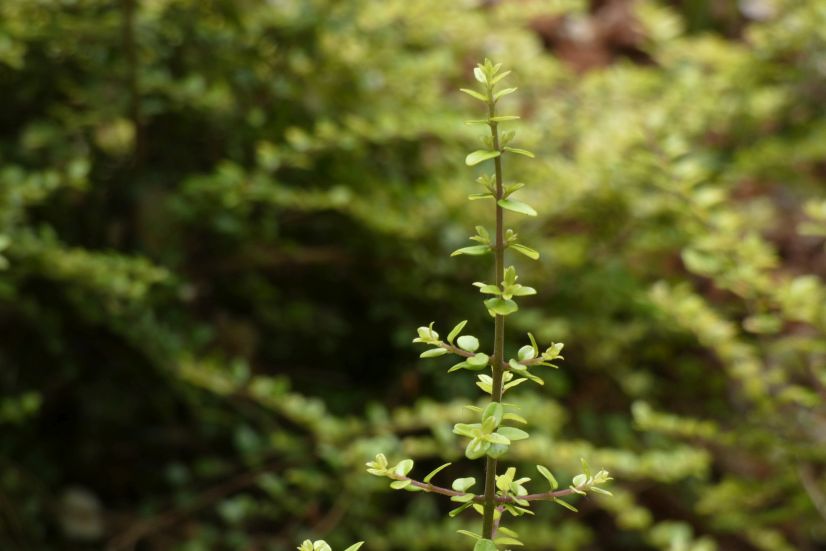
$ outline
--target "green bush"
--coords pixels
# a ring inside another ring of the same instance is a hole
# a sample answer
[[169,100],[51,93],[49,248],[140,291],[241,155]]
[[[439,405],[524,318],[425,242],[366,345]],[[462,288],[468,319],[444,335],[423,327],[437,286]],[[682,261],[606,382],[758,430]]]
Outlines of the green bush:
[[540,389],[519,388],[523,417],[542,420],[512,456],[519,465],[549,464],[565,478],[578,472],[580,456],[615,474],[614,499],[584,500],[580,514],[539,509],[528,530],[515,523],[528,549],[814,549],[826,540],[823,440],[824,216],[823,174],[826,14],[817,0],[765,2],[763,12],[715,20],[711,3],[687,2],[683,11],[649,0],[635,5],[641,53],[581,74],[544,48],[535,21],[561,21],[569,30],[591,29],[597,19],[583,2],[294,1],[208,0],[33,0],[0,3],[0,242],[0,461],[0,548],[21,549],[294,549],[296,540],[326,538],[336,550],[365,539],[371,550],[462,549],[461,525],[426,495],[411,500],[381,491],[381,482],[361,472],[363,463],[381,450],[431,467],[462,457],[450,427],[468,419],[460,406],[474,389],[432,367],[418,368],[407,339],[421,319],[449,320],[452,312],[478,312],[474,328],[487,318],[469,287],[482,265],[448,260],[485,207],[465,208],[465,197],[476,190],[460,161],[475,139],[462,121],[472,113],[472,100],[456,94],[477,58],[488,55],[513,68],[522,92],[502,101],[525,120],[519,139],[541,159],[514,166],[532,186],[523,192],[540,214],[521,228],[544,259],[520,275],[542,290],[508,328],[516,335],[532,329],[539,341],[566,341],[566,365]]

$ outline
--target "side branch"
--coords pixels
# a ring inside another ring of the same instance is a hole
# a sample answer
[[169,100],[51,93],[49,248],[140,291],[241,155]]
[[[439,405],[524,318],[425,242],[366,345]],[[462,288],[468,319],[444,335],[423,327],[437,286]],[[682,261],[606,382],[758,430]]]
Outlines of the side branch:
[[[460,348],[441,341],[436,345],[446,350],[450,353],[467,358],[473,357],[475,353],[468,352]],[[537,365],[545,361],[541,356],[535,358],[519,361],[518,363],[527,367]],[[501,364],[503,371],[510,371],[511,369],[508,363],[502,360]]]
[[[495,501],[500,504],[505,504],[516,503],[517,500],[524,501],[551,501],[557,498],[584,492],[586,486],[582,485],[575,488],[569,488],[541,493],[531,494],[517,497],[511,496],[496,496]],[[462,492],[447,488],[415,480],[409,477],[404,476],[402,477],[392,477],[393,480],[410,481],[411,485],[416,487],[426,492],[439,494],[450,497],[466,496],[469,492]],[[484,495],[475,495],[473,501],[477,503],[484,503]]]

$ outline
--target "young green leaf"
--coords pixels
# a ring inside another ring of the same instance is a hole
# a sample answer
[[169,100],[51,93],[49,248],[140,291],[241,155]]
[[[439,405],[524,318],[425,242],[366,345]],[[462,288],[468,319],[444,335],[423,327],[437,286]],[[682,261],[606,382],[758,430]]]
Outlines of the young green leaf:
[[531,152],[527,150],[523,149],[508,147],[504,147],[505,150],[510,152],[513,153],[525,156],[530,158],[534,158],[535,157],[534,153]]
[[502,420],[504,415],[504,408],[501,403],[497,402],[490,402],[487,407],[483,411],[481,418],[484,420],[490,418],[494,419],[493,427],[498,427]]
[[476,150],[466,156],[465,163],[469,166],[474,166],[486,160],[492,159],[500,156],[502,152],[493,150]]
[[465,454],[467,458],[472,460],[480,458],[484,456],[491,445],[490,442],[484,441],[479,438],[472,438],[466,447]]
[[467,362],[463,361],[461,362],[456,364],[451,367],[448,371],[448,373],[451,373],[461,369],[464,369],[475,370],[475,368],[472,369],[470,365]]
[[451,345],[458,334],[459,334],[466,324],[468,320],[465,320],[458,323],[450,332],[447,337],[448,341]]
[[518,311],[518,305],[512,300],[496,297],[484,301],[486,308],[491,312],[498,315],[508,315]]
[[498,92],[497,92],[493,95],[494,101],[497,101],[501,98],[507,95],[514,93],[517,89],[516,87],[513,87],[509,88],[503,89]]
[[554,498],[553,501],[558,504],[574,512],[578,512],[578,509],[572,505],[558,498]]
[[439,357],[448,353],[447,349],[441,348],[434,348],[421,353],[419,358],[432,358]]
[[469,365],[468,369],[475,370],[482,369],[487,366],[490,360],[488,355],[480,352],[471,357],[464,361]]
[[503,390],[507,390],[527,381],[528,380],[530,380],[526,378],[520,378],[512,381],[503,385]]
[[453,433],[461,436],[465,436],[471,438],[475,437],[477,431],[479,430],[480,424],[476,423],[472,424],[460,423],[455,424],[453,429]]
[[396,465],[393,469],[394,473],[399,476],[405,476],[413,469],[414,463],[412,459],[404,459]]
[[505,413],[503,417],[504,420],[509,420],[520,423],[525,424],[527,424],[527,420],[523,417],[515,413],[511,412],[507,413]]
[[520,429],[513,427],[500,427],[497,432],[502,435],[506,437],[509,441],[517,441],[526,439],[530,436],[528,433]]
[[496,485],[499,490],[503,491],[509,491],[515,477],[516,473],[516,469],[513,467],[509,467],[504,473],[496,477]]
[[459,337],[457,341],[458,346],[462,349],[469,352],[475,352],[479,347],[479,342],[477,338],[473,336],[469,335],[464,335]]
[[590,467],[586,460],[585,459],[581,457],[580,459],[581,465],[583,469],[583,473],[585,474],[586,478],[591,478],[591,472]]
[[504,122],[516,120],[520,119],[521,117],[517,115],[501,115],[492,117],[487,120],[494,122]]
[[491,433],[486,436],[487,441],[493,444],[503,445],[508,446],[511,442],[507,437],[501,434],[497,433]]
[[514,183],[505,185],[504,192],[504,198],[506,198],[512,194],[522,188],[526,185],[523,183]]
[[467,94],[476,99],[486,103],[488,102],[488,98],[487,98],[482,94],[476,91],[470,89],[462,88],[459,90]]
[[520,362],[532,359],[536,356],[536,351],[533,346],[529,345],[525,345],[518,350],[517,355]]
[[492,540],[486,539],[479,539],[476,543],[474,547],[473,551],[497,551],[496,544]]
[[452,464],[452,463],[448,462],[438,467],[425,476],[423,480],[424,483],[429,483],[432,478],[441,471]]
[[518,201],[510,199],[501,199],[498,201],[498,205],[503,208],[515,212],[532,216],[537,216],[537,212],[530,206],[525,203]]
[[504,78],[508,76],[511,73],[510,69],[499,74],[491,79],[490,84],[494,85]]
[[360,548],[364,543],[365,542],[361,541],[348,547],[343,551],[358,551]]
[[524,255],[533,260],[538,260],[540,256],[539,252],[531,248],[521,244],[515,243],[508,247]]
[[465,492],[476,483],[476,479],[473,477],[467,477],[454,480],[451,486],[453,490],[460,492]]
[[487,254],[491,252],[491,247],[487,245],[473,245],[467,247],[461,248],[451,253],[451,256],[457,256],[462,254],[476,256]]
[[532,333],[528,332],[528,336],[535,353],[534,352],[534,357],[539,354],[539,349],[536,341]]
[[467,530],[459,529],[461,530],[457,530],[457,533],[464,535],[465,535],[474,539],[477,540],[481,539],[481,535]]
[[456,516],[463,511],[473,505],[473,501],[468,501],[470,502],[465,503],[462,505],[450,511],[449,511],[448,515],[452,518]]
[[540,473],[549,483],[552,490],[556,490],[559,486],[558,482],[550,471],[545,467],[541,465],[536,465],[537,469]]
[[472,284],[479,288],[481,293],[486,294],[501,295],[501,290],[497,285],[482,283],[484,282],[476,282]]

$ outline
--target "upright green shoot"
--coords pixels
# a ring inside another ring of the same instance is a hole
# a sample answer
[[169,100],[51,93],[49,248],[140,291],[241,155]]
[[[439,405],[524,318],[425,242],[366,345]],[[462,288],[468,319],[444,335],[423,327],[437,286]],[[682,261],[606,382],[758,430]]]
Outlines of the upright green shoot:
[[435,485],[430,481],[450,464],[441,465],[420,481],[408,476],[415,464],[409,458],[391,466],[383,453],[367,464],[369,474],[391,478],[391,488],[442,494],[460,505],[449,513],[452,517],[471,507],[482,516],[482,532],[460,531],[475,540],[474,551],[494,551],[501,546],[521,545],[518,533],[502,525],[504,512],[516,517],[531,513],[531,502],[541,500],[553,501],[576,512],[574,506],[560,498],[573,494],[610,493],[598,486],[611,480],[606,470],[592,474],[586,462],[582,461],[583,472],[574,477],[568,488],[561,489],[551,471],[544,466],[537,465],[538,472],[550,485],[546,491],[531,494],[524,486],[531,478],[517,476],[515,467],[509,467],[501,474],[497,474],[497,463],[513,443],[528,438],[528,433],[514,425],[528,422],[515,411],[515,406],[503,402],[503,394],[527,380],[542,385],[544,381],[531,371],[538,367],[557,367],[553,362],[561,359],[562,343],[553,343],[541,352],[532,334],[528,333],[529,343],[520,348],[515,358],[505,359],[505,318],[519,310],[515,298],[536,294],[536,290],[519,283],[515,266],[505,267],[505,254],[507,249],[533,260],[539,260],[539,252],[519,242],[516,232],[504,227],[504,210],[531,217],[537,214],[531,206],[512,197],[524,184],[506,182],[503,173],[503,158],[508,155],[534,156],[532,152],[512,146],[516,131],[508,130],[500,133],[500,125],[519,119],[516,115],[497,114],[497,105],[500,99],[516,91],[514,87],[500,88],[499,84],[511,71],[500,72],[500,65],[486,60],[473,70],[480,87],[461,91],[485,104],[488,117],[466,122],[489,126],[489,134],[483,137],[484,148],[471,152],[464,160],[469,167],[493,160],[493,173],[482,174],[477,180],[484,190],[470,196],[469,200],[493,200],[495,223],[493,237],[484,226],[476,226],[476,234],[469,239],[477,243],[454,251],[453,255],[494,255],[494,282],[474,282],[481,293],[491,297],[484,299],[484,306],[494,319],[494,338],[492,355],[480,350],[479,338],[462,333],[467,321],[459,322],[442,341],[432,324],[420,328],[414,341],[431,347],[421,354],[421,358],[434,358],[446,355],[456,355],[460,361],[449,368],[448,372],[466,370],[479,372],[476,385],[491,398],[484,408],[471,405],[465,406],[479,415],[479,423],[455,424],[453,432],[468,439],[464,455],[471,460],[485,458],[485,479],[481,495],[470,491],[477,481],[472,477],[455,478],[450,488]]

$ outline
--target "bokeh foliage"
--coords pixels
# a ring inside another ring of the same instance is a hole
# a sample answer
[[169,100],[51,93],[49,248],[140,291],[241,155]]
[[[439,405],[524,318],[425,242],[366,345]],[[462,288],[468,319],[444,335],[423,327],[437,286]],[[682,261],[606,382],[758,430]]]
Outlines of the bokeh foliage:
[[526,301],[512,335],[533,329],[540,341],[566,341],[566,369],[552,374],[544,388],[520,390],[533,439],[512,451],[517,460],[575,474],[581,455],[615,475],[614,499],[579,501],[580,515],[548,509],[522,533],[528,549],[813,550],[826,543],[825,385],[826,155],[826,9],[816,0],[734,2],[722,15],[709,2],[638,2],[633,10],[638,52],[584,73],[539,38],[536,20],[559,20],[573,37],[595,32],[600,2],[369,0],[28,0],[0,3],[0,325],[0,547],[7,549],[247,549],[289,550],[305,538],[325,537],[337,549],[364,538],[370,550],[462,549],[458,520],[444,519],[436,500],[390,495],[360,467],[379,450],[435,465],[462,457],[450,427],[467,419],[456,396],[474,396],[471,382],[445,378],[439,362],[418,363],[408,337],[423,318],[452,326],[457,311],[481,328],[487,318],[471,285],[479,268],[456,266],[447,255],[463,243],[480,213],[464,204],[475,185],[461,164],[473,141],[470,100],[457,93],[477,59],[487,55],[515,70],[522,93],[507,107],[524,115],[519,137],[543,162],[514,163],[540,216],[519,226],[544,257],[523,275],[544,293]]

